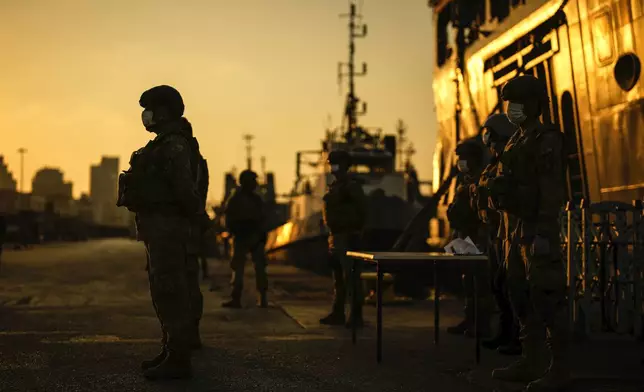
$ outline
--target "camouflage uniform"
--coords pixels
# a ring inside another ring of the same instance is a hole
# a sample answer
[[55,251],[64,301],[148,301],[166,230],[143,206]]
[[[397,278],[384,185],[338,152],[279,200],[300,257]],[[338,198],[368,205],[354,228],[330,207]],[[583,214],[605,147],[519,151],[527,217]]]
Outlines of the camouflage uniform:
[[350,320],[354,317],[357,325],[363,325],[362,310],[364,299],[361,284],[355,285],[357,291],[354,293],[350,291],[354,287],[353,280],[359,278],[363,266],[357,262],[355,272],[353,268],[353,260],[345,255],[347,251],[356,249],[360,246],[361,234],[365,224],[367,211],[366,198],[361,185],[346,175],[348,168],[348,155],[344,152],[333,152],[329,159],[332,164],[336,159],[346,165],[343,174],[338,174],[335,181],[329,186],[328,192],[324,195],[323,219],[329,230],[328,245],[330,265],[332,269],[334,285],[334,297],[332,311],[330,315],[320,320],[321,323],[334,325],[345,324],[345,304],[348,296],[352,301]]
[[254,191],[254,187],[246,189],[244,176],[248,176],[250,182],[255,180],[256,174],[250,171],[245,171],[240,174],[240,182],[242,186],[235,191],[226,204],[226,224],[233,235],[233,252],[231,267],[234,273],[233,282],[232,301],[225,303],[224,306],[238,308],[242,306],[240,302],[243,290],[244,280],[244,273],[247,256],[249,252],[255,268],[256,288],[260,298],[260,307],[268,307],[267,298],[268,280],[266,270],[267,263],[264,249],[266,241],[265,220],[265,206],[261,196]]
[[[133,154],[130,162],[131,168],[119,176],[119,195],[117,206],[124,206],[136,213],[135,219],[138,239],[144,242],[147,254],[148,272],[152,301],[164,335],[162,353],[154,359],[143,363],[144,373],[148,378],[182,378],[191,376],[190,351],[190,337],[193,326],[186,270],[187,255],[186,250],[191,230],[191,218],[197,214],[201,204],[192,173],[191,146],[182,129],[183,104],[177,91],[165,85],[147,91],[142,95],[140,103],[146,109],[142,116],[147,129],[158,135],[144,147]],[[174,100],[174,108],[180,105],[180,110],[169,111],[167,102],[150,102],[156,99]],[[155,115],[148,112],[150,107],[155,107]],[[160,122],[154,122],[153,118],[158,118]]]
[[478,212],[479,220],[485,225],[489,263],[490,283],[496,304],[500,312],[499,329],[497,335],[493,338],[483,342],[483,346],[490,349],[498,349],[500,353],[513,355],[520,354],[521,350],[518,341],[518,324],[509,300],[507,286],[504,246],[506,236],[501,224],[502,220],[500,213],[489,208],[489,195],[487,189],[490,182],[497,176],[499,160],[507,141],[515,135],[517,128],[509,122],[505,114],[493,114],[487,119],[482,131],[484,144],[489,147],[493,155],[492,159],[481,174],[478,183],[470,186],[472,208]]
[[[531,76],[523,76],[507,83],[502,92],[503,100],[509,100],[508,117],[521,125],[521,131],[507,144],[499,165],[499,174],[491,187],[491,196],[498,209],[503,211],[506,234],[511,232],[507,260],[508,287],[512,304],[520,322],[524,358],[507,368],[494,370],[493,377],[504,380],[530,382],[528,391],[555,390],[565,386],[569,381],[568,346],[568,331],[565,295],[566,277],[560,246],[560,236],[558,218],[565,197],[564,168],[562,134],[551,126],[545,126],[538,119],[540,105],[547,104],[547,94],[544,83]],[[545,373],[539,365],[539,346],[546,332],[551,355],[550,367]]]
[[[470,186],[477,184],[480,176],[483,157],[483,149],[478,143],[470,139],[460,144],[456,151],[460,159],[468,162],[469,171],[461,174],[462,182],[456,190],[454,199],[448,208],[447,215],[450,225],[454,229],[453,238],[465,238],[469,237],[482,252],[487,252],[487,241],[485,227],[479,219],[476,209],[471,206]],[[490,317],[493,310],[493,301],[489,283],[489,272],[487,268],[482,268],[474,275],[477,280],[478,302],[479,310],[478,314],[480,331],[482,335],[488,335],[490,327]],[[457,325],[447,329],[448,333],[473,335],[474,311],[474,290],[471,273],[465,273],[462,277],[465,296],[465,319]]]

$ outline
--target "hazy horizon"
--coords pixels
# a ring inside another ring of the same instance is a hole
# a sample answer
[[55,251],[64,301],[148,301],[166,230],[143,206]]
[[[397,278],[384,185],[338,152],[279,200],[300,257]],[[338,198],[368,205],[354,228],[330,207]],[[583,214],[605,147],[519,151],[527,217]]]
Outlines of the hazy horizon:
[[[20,180],[20,147],[26,148],[24,189],[30,191],[34,173],[44,166],[60,168],[73,184],[74,198],[89,191],[90,165],[99,163],[102,155],[119,157],[121,169],[127,169],[130,153],[144,145],[152,137],[140,124],[139,94],[154,85],[170,84],[182,93],[186,106],[185,116],[190,120],[210,169],[210,200],[222,198],[224,175],[231,167],[245,168],[244,133],[254,134],[254,170],[260,171],[260,156],[266,156],[267,170],[275,173],[278,193],[289,192],[294,179],[296,150],[319,149],[330,113],[334,126],[340,123],[346,89],[339,95],[336,77],[337,62],[347,60],[347,20],[337,16],[348,11],[347,0],[274,0],[270,2],[258,0],[223,1],[187,0],[181,2],[141,0],[137,1],[26,0],[0,2],[0,42],[3,48],[3,70],[1,74],[0,115],[3,120],[1,154],[19,184]],[[361,9],[370,34],[356,43],[356,61],[369,63],[369,75],[357,79],[357,95],[368,103],[369,113],[359,120],[367,127],[381,127],[385,133],[394,133],[398,117],[408,125],[408,135],[417,152],[413,159],[421,178],[430,179],[436,125],[430,79],[433,67],[431,12],[424,0],[395,3],[387,0],[365,0]]]

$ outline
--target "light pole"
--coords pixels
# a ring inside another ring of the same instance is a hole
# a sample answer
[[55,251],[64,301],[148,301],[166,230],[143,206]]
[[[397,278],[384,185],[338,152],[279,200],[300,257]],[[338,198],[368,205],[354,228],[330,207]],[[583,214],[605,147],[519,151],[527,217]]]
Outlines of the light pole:
[[20,148],[16,151],[21,155],[20,170],[20,184],[19,188],[20,193],[24,193],[24,155],[27,151],[28,150],[24,148]]

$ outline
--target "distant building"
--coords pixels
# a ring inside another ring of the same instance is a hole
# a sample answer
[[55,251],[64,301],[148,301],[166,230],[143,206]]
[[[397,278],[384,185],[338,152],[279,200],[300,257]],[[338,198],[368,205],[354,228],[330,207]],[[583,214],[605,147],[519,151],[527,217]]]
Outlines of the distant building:
[[0,190],[7,190],[16,191],[17,187],[16,181],[13,177],[12,173],[8,169],[7,165],[4,161],[4,156],[0,155]]
[[61,170],[56,168],[48,168],[46,167],[39,170],[35,175],[32,181],[32,195],[43,197],[48,200],[59,199],[64,200],[68,200],[72,199],[72,182],[64,182],[64,176]]
[[94,222],[104,225],[117,226],[128,226],[130,217],[129,211],[116,207],[116,203],[118,187],[119,157],[109,157],[103,156],[100,164],[91,166],[90,171],[90,193],[89,197],[91,201],[93,212]]
[[[72,190],[73,184],[70,182],[65,182],[63,173],[60,169],[46,167],[39,170],[35,175],[32,181],[32,192],[29,197],[31,205],[33,200],[43,199],[47,206],[46,209],[65,215],[73,215],[76,213],[72,195]],[[22,208],[31,209],[31,206],[28,207],[21,202]]]

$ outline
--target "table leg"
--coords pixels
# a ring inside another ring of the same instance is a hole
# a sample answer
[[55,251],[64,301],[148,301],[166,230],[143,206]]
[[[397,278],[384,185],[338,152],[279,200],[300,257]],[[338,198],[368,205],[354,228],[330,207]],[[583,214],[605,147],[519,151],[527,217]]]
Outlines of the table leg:
[[439,284],[437,263],[435,260],[434,265],[434,292],[435,290],[434,297],[435,295],[434,302],[434,327],[435,331],[434,336],[434,344],[438,346],[439,338],[439,329],[440,321],[439,323],[440,315],[440,289]]
[[359,282],[359,277],[356,277],[357,267],[356,269],[358,260],[354,258],[352,265],[352,275],[353,279],[352,280],[352,298],[351,315],[353,316],[351,321],[352,335],[352,342],[355,346],[357,339],[357,326],[355,314],[355,311],[357,307],[357,300],[356,295],[357,289]]
[[382,359],[382,296],[383,276],[383,272],[379,263],[377,266],[377,281],[376,285],[377,297],[377,362],[380,363]]
[[475,357],[477,366],[480,362],[480,336],[479,313],[479,306],[478,289],[477,280],[475,274],[472,275],[473,292],[474,318],[475,340]]

